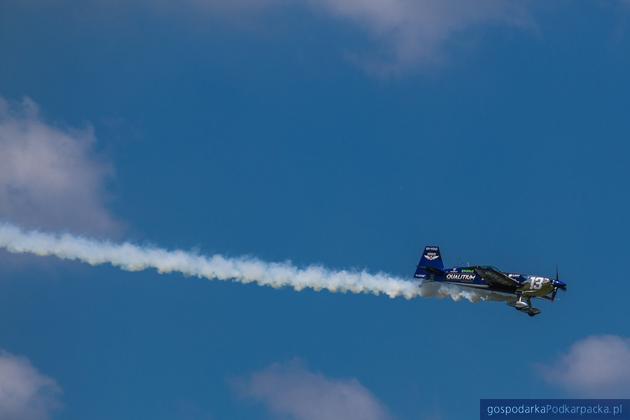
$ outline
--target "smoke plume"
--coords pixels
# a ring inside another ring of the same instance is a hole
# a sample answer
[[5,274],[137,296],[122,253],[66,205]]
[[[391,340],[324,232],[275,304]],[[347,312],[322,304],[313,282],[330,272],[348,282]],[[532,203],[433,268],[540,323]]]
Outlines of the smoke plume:
[[302,268],[294,266],[289,262],[271,263],[248,257],[229,258],[221,255],[205,256],[181,250],[167,250],[154,247],[95,240],[69,234],[52,234],[35,231],[26,231],[12,224],[0,223],[0,247],[12,253],[25,253],[83,262],[92,265],[109,264],[127,271],[138,271],[152,268],[161,273],[178,273],[210,280],[233,281],[246,284],[251,283],[275,288],[290,287],[297,291],[308,289],[347,293],[364,293],[411,299],[418,297],[449,297],[456,301],[462,299],[474,302],[485,300],[506,300],[502,295],[472,290],[464,290],[451,285],[437,284],[423,284],[383,273],[372,274],[365,271],[330,270],[321,266],[313,265]]

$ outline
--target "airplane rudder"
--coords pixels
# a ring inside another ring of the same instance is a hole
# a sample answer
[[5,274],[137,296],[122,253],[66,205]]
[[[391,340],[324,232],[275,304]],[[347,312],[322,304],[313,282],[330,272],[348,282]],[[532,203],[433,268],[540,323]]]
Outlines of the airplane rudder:
[[444,266],[439,246],[434,245],[430,245],[425,247],[421,258],[419,263],[419,267],[425,267],[436,268],[441,270]]

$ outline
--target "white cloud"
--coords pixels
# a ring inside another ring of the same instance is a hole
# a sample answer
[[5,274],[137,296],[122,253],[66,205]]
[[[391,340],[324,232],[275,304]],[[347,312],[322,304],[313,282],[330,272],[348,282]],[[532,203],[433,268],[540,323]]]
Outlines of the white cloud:
[[444,51],[448,44],[455,36],[482,24],[489,24],[525,27],[529,19],[523,2],[499,0],[482,0],[473,2],[465,0],[306,0],[311,7],[321,10],[329,15],[361,26],[378,42],[382,43],[385,48],[385,56],[378,60],[371,58],[361,60],[369,69],[387,75],[403,71],[411,67],[439,62],[445,55]]
[[236,381],[236,388],[240,395],[262,402],[276,415],[297,420],[383,420],[391,418],[387,411],[371,392],[355,379],[334,379],[308,370],[299,362],[294,361],[284,364],[275,364],[259,372],[253,374],[245,380]]
[[543,374],[550,383],[557,385],[578,396],[611,398],[620,397],[630,398],[630,339],[612,335],[601,335],[588,337],[573,344],[567,353],[561,357],[552,365],[544,368]]
[[116,232],[120,226],[105,207],[105,183],[112,174],[111,166],[96,158],[93,149],[95,139],[92,130],[56,127],[43,120],[36,104],[27,97],[18,104],[11,104],[0,97],[0,218],[35,228],[66,229],[74,231],[101,234]]
[[359,54],[350,51],[350,56],[368,70],[381,76],[392,76],[419,66],[433,65],[440,62],[448,55],[445,50],[456,37],[480,25],[491,25],[521,28],[532,27],[532,20],[528,10],[529,2],[510,0],[302,0],[295,1],[285,0],[235,0],[228,9],[221,5],[225,3],[215,0],[188,0],[195,4],[216,12],[245,13],[264,10],[275,10],[289,6],[306,8],[321,16],[360,28],[372,41],[371,53]]
[[61,390],[54,380],[42,374],[35,369],[28,360],[22,357],[15,356],[0,350],[0,420],[45,420],[50,418],[50,414],[60,406],[59,397]]

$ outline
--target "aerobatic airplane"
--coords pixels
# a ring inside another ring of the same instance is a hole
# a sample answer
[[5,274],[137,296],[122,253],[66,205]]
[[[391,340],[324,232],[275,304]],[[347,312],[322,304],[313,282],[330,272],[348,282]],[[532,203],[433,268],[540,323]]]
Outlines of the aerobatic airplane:
[[532,316],[538,315],[541,311],[531,305],[531,298],[540,298],[554,301],[558,290],[566,291],[567,285],[559,279],[557,269],[555,279],[545,277],[515,273],[503,272],[492,266],[475,266],[444,268],[439,248],[435,246],[427,246],[424,251],[416,270],[414,277],[424,281],[441,282],[466,287],[485,290],[510,295],[514,297],[508,304],[520,311]]

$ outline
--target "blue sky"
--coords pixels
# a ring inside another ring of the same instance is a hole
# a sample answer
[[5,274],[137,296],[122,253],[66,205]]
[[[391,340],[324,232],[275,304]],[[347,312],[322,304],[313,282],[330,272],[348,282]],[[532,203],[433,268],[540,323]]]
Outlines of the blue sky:
[[381,296],[276,289],[145,272],[125,272],[106,266],[93,267],[50,259],[0,253],[0,387],[29,389],[20,401],[0,399],[0,414],[11,419],[277,419],[348,418],[348,412],[375,419],[459,419],[477,415],[478,399],[581,396],[630,396],[630,350],[627,301],[630,288],[623,269],[627,262],[630,107],[630,4],[624,1],[539,4],[525,2],[393,1],[239,1],[227,6],[215,1],[186,1],[178,6],[141,0],[117,3],[30,0],[0,4],[0,219],[27,227],[235,256],[250,255],[265,260],[382,271],[410,279],[424,245],[439,243],[447,264],[484,263],[510,270],[551,275],[557,265],[570,290],[553,304],[541,302],[542,316],[531,319],[499,303],[474,304],[440,299],[391,299]]

